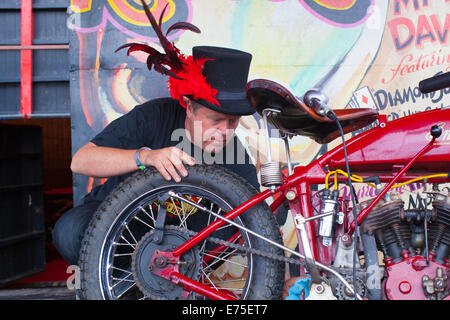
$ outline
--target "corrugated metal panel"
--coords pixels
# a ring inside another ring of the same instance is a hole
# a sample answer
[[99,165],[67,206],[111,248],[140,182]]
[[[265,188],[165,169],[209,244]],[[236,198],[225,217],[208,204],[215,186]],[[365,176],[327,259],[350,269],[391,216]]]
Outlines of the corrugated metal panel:
[[[33,106],[32,115],[41,117],[54,116],[70,117],[69,72],[69,50],[33,50]],[[34,31],[33,45],[58,44],[69,44],[69,34],[66,26],[67,10],[71,0],[33,0],[33,9]],[[22,117],[20,110],[20,79],[21,75],[20,64],[20,50],[0,50],[0,101],[0,118],[7,118]],[[0,29],[0,46],[11,45],[21,45],[21,29],[20,17],[21,0],[1,0],[0,5],[0,19],[2,27]]]
[[4,114],[16,114],[20,112],[20,51],[0,51],[0,61],[3,61],[0,65],[0,117]]
[[[68,2],[71,0],[33,0],[33,7],[39,9],[64,9],[68,7]],[[0,9],[15,9],[20,10],[21,4],[21,0],[2,0],[0,3]]]
[[0,19],[2,27],[0,29],[0,45],[16,44],[16,45],[20,44],[20,8],[15,10],[11,9],[5,9],[0,6]]
[[33,113],[37,116],[43,116],[47,117],[52,114],[65,115],[68,111],[70,107],[69,87],[66,82],[58,82],[46,83],[38,82],[33,85]]
[[4,115],[18,114],[20,110],[20,83],[0,83],[0,119]]
[[[12,51],[0,51],[0,61],[3,61],[0,65],[0,117],[3,115],[16,114],[20,112],[20,50],[14,50]],[[0,5],[0,21],[2,21],[2,28],[0,28],[0,45],[20,45],[20,1],[13,1],[2,1]]]
[[0,64],[0,83],[9,82],[16,82],[20,81],[20,53],[17,49],[12,51],[0,51],[0,61],[3,61]]
[[67,13],[66,12],[70,1],[66,0],[67,5],[61,9],[60,7],[54,8],[39,8],[33,7],[34,11],[34,35],[33,44],[69,44],[69,36],[68,29],[66,26]]

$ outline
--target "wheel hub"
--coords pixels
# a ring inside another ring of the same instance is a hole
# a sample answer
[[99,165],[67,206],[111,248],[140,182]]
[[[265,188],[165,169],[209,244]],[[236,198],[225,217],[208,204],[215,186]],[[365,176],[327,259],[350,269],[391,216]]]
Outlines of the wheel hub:
[[132,271],[138,287],[144,294],[152,299],[164,300],[166,299],[173,300],[183,298],[188,298],[188,294],[182,287],[175,284],[168,280],[171,272],[176,271],[183,275],[192,279],[198,279],[200,272],[200,256],[198,248],[194,248],[187,252],[181,257],[174,257],[171,253],[175,248],[189,240],[189,236],[179,230],[169,226],[164,231],[164,237],[160,244],[156,244],[153,240],[153,230],[144,235],[138,244],[132,258]]

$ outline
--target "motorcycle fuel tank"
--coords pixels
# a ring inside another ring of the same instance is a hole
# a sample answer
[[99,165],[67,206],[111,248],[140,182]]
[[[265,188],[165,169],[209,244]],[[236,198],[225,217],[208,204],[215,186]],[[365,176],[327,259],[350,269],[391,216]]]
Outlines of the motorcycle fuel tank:
[[[394,120],[389,122],[385,122],[377,127],[362,133],[347,141],[347,150],[349,162],[352,173],[365,172],[389,172],[398,171],[398,167],[404,165],[427,144],[431,141],[432,137],[430,131],[433,125],[439,125],[442,129],[442,133],[435,141],[432,148],[428,151],[410,168],[409,172],[416,172],[421,171],[446,173],[450,171],[450,107],[422,112]],[[334,154],[328,163],[329,170],[345,169],[345,159],[342,145],[333,150]]]

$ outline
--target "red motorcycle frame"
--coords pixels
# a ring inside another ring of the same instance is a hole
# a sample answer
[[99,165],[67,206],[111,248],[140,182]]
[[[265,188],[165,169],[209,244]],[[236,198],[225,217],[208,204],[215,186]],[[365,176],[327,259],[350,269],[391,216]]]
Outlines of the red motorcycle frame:
[[[428,183],[443,183],[450,182],[449,175],[440,173],[448,171],[450,162],[450,108],[423,112],[388,122],[385,115],[378,115],[369,121],[378,120],[377,126],[354,137],[346,142],[348,163],[351,169],[351,173],[364,179],[377,174],[380,182],[387,184],[369,205],[358,213],[356,223],[360,224],[372,209],[394,184],[422,179],[426,175]],[[167,258],[174,263],[153,271],[160,276],[184,287],[186,294],[193,291],[212,299],[235,299],[225,292],[221,292],[180,274],[176,263],[182,255],[223,225],[228,223],[251,207],[272,196],[277,196],[270,207],[274,213],[283,202],[288,201],[292,216],[303,221],[306,233],[298,228],[297,233],[299,244],[307,239],[312,259],[319,268],[326,270],[331,258],[330,248],[317,241],[313,218],[314,214],[311,202],[313,194],[310,186],[324,183],[330,176],[330,172],[341,170],[345,171],[344,145],[339,145],[308,165],[296,167],[291,175],[283,178],[283,183],[274,189],[268,189],[247,200],[221,218],[205,228],[195,236],[171,252],[156,252],[150,264],[155,265],[159,257]],[[347,127],[344,131],[349,132],[368,123],[360,117],[351,128]],[[351,221],[342,233],[352,236],[355,229],[355,221]],[[267,87],[267,81],[262,80],[250,83],[250,88]],[[306,256],[300,245],[300,253],[277,244],[292,254],[302,258]],[[273,86],[268,90],[285,89],[273,83],[268,84]],[[440,129],[441,134],[429,133],[433,127]],[[341,117],[348,115],[349,110],[341,110]],[[294,99],[287,91],[284,100]],[[348,177],[335,177],[340,181],[345,181]],[[338,136],[330,134],[328,139]]]

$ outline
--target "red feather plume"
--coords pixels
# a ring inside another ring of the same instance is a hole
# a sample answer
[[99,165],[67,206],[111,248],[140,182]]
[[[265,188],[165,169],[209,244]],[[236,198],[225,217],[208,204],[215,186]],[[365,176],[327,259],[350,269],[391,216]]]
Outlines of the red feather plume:
[[170,77],[168,81],[170,91],[172,98],[177,99],[184,108],[186,106],[183,100],[183,96],[191,96],[195,99],[202,99],[216,105],[221,106],[215,97],[217,93],[217,90],[212,88],[203,75],[202,70],[205,62],[212,59],[196,59],[194,60],[192,56],[185,57],[181,56],[179,57],[183,59],[184,67],[181,71],[176,74],[177,77]]
[[[185,107],[183,100],[183,96],[190,95],[195,99],[203,99],[214,104],[220,105],[215,97],[217,90],[213,89],[207,82],[205,77],[202,75],[203,65],[209,59],[200,59],[194,60],[192,56],[185,57],[166,37],[161,30],[162,20],[168,4],[164,8],[159,18],[159,23],[156,21],[145,2],[141,0],[145,12],[156,34],[165,53],[162,53],[155,49],[145,44],[131,43],[120,46],[115,52],[128,47],[127,55],[136,51],[141,51],[149,54],[147,61],[147,66],[149,70],[153,69],[161,74],[169,76],[169,90],[173,98],[179,100],[180,104]],[[167,29],[166,35],[175,30],[188,30],[193,32],[200,33],[200,30],[193,24],[186,22],[176,22]]]

